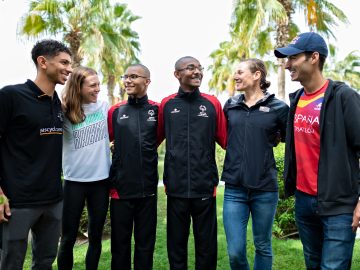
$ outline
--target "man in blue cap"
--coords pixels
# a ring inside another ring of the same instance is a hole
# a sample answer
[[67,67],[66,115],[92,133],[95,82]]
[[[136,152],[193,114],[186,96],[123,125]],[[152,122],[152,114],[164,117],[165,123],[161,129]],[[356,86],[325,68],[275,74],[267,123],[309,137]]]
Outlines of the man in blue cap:
[[296,202],[295,209],[296,221],[303,247],[305,262],[307,269],[350,269],[356,229],[359,225],[360,215],[360,205],[359,201],[360,187],[359,159],[360,155],[360,98],[359,94],[342,82],[338,82],[326,79],[322,73],[323,68],[328,52],[327,45],[321,36],[312,32],[299,34],[287,47],[277,48],[274,52],[277,58],[287,58],[285,68],[289,70],[292,81],[299,81],[303,87],[290,95],[290,109],[288,121],[285,156],[285,166],[284,170],[285,188],[287,196],[295,195]]

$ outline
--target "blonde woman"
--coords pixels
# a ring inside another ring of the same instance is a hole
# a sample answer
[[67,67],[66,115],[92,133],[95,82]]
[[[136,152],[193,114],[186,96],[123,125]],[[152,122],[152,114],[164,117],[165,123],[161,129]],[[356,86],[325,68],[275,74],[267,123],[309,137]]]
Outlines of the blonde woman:
[[97,73],[93,69],[85,67],[77,67],[73,72],[65,87],[63,94],[63,106],[65,115],[64,124],[63,155],[64,193],[64,203],[62,221],[62,234],[57,263],[59,270],[73,269],[73,248],[77,235],[81,215],[86,201],[88,216],[88,230],[89,244],[85,260],[86,270],[97,269],[101,250],[101,238],[109,201],[108,195],[107,180],[109,173],[110,163],[109,140],[107,124],[108,103],[98,100],[100,85]]

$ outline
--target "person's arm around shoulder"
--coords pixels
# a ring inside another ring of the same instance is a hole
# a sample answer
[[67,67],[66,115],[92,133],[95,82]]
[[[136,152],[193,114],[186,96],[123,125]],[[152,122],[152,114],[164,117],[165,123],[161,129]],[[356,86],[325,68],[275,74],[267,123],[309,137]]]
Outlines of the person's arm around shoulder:
[[113,113],[116,108],[117,107],[113,106],[109,109],[108,114],[107,120],[108,122],[108,128],[109,138],[110,142],[112,142],[114,138],[113,131],[113,124],[112,119]]
[[288,118],[289,111],[289,107],[286,103],[281,101],[281,103],[283,103],[280,110],[279,111],[279,115],[280,133],[280,140],[281,142],[285,142],[286,133]]
[[10,206],[9,205],[9,201],[5,194],[3,192],[0,186],[0,223],[4,222],[8,222],[8,217],[11,216]]
[[214,97],[214,103],[216,111],[216,135],[215,135],[217,143],[224,149],[226,149],[227,143],[227,119],[225,115],[224,111],[219,100],[218,99]]
[[157,146],[158,146],[162,143],[165,138],[165,134],[164,117],[164,108],[166,101],[163,99],[160,104],[159,106],[158,113],[158,117],[157,134]]

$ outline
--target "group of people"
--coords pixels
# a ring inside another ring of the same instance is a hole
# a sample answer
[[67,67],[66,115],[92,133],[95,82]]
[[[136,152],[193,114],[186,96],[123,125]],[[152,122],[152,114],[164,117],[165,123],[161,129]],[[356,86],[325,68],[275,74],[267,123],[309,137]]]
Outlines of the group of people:
[[[22,269],[30,231],[32,238],[32,270],[49,269],[57,256],[58,269],[73,269],[73,250],[83,208],[87,206],[89,244],[85,260],[86,269],[97,269],[101,252],[102,233],[110,198],[111,236],[111,269],[153,269],[153,257],[156,239],[157,211],[158,159],[157,148],[166,138],[166,148],[163,179],[167,198],[167,249],[170,270],[187,270],[188,242],[191,223],[195,242],[195,270],[217,269],[217,235],[216,190],[219,180],[215,159],[216,143],[227,150],[221,180],[225,182],[223,218],[231,269],[250,269],[246,254],[246,235],[248,222],[251,214],[255,249],[254,270],[272,269],[273,256],[271,244],[272,230],[278,199],[277,172],[273,149],[280,141],[286,143],[284,178],[286,194],[296,197],[295,214],[307,269],[350,269],[356,230],[360,220],[360,173],[359,169],[360,147],[360,95],[345,84],[324,78],[322,71],[328,52],[327,45],[321,36],[312,32],[299,34],[287,47],[274,49],[275,57],[287,58],[286,66],[293,81],[299,81],[303,88],[290,95],[290,107],[267,91],[270,84],[264,62],[258,59],[242,59],[234,72],[235,89],[242,92],[226,101],[223,109],[217,98],[199,91],[204,69],[196,58],[189,56],[182,57],[175,64],[174,75],[179,82],[178,92],[162,99],[160,104],[148,99],[147,90],[151,82],[149,68],[139,63],[130,65],[122,77],[128,99],[109,108],[108,104],[98,99],[100,84],[97,72],[87,67],[72,68],[71,52],[63,43],[53,40],[42,40],[32,48],[32,58],[37,69],[36,78],[23,84],[7,86],[0,90],[0,221],[2,225],[2,239],[0,269]],[[60,101],[55,90],[56,84],[66,84]],[[132,235],[134,235],[134,253],[132,262]],[[114,145],[110,154],[110,141]]]

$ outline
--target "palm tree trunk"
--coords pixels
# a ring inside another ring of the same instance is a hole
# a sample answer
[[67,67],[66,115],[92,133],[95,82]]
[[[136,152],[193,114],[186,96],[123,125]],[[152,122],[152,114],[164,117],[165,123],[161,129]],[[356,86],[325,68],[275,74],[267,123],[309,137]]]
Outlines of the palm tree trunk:
[[66,42],[68,42],[70,49],[73,55],[73,68],[80,66],[83,59],[83,58],[80,53],[79,48],[80,50],[80,45],[82,41],[81,38],[81,32],[79,31],[74,30],[67,34],[66,34],[64,38]]
[[108,100],[110,105],[114,105],[115,103],[114,91],[115,87],[115,76],[113,75],[108,75],[107,90],[108,88]]
[[286,84],[285,75],[285,59],[283,58],[279,58],[278,61],[278,69],[277,73],[278,77],[278,96],[281,100],[285,100],[285,82]]
[[[276,47],[283,47],[287,45],[289,38],[289,31],[291,18],[291,14],[294,13],[292,2],[291,0],[278,0],[283,6],[286,12],[287,16],[287,20],[283,20],[278,22],[276,29]],[[286,82],[285,77],[285,59],[278,59],[278,97],[283,100],[285,100],[285,86]]]

